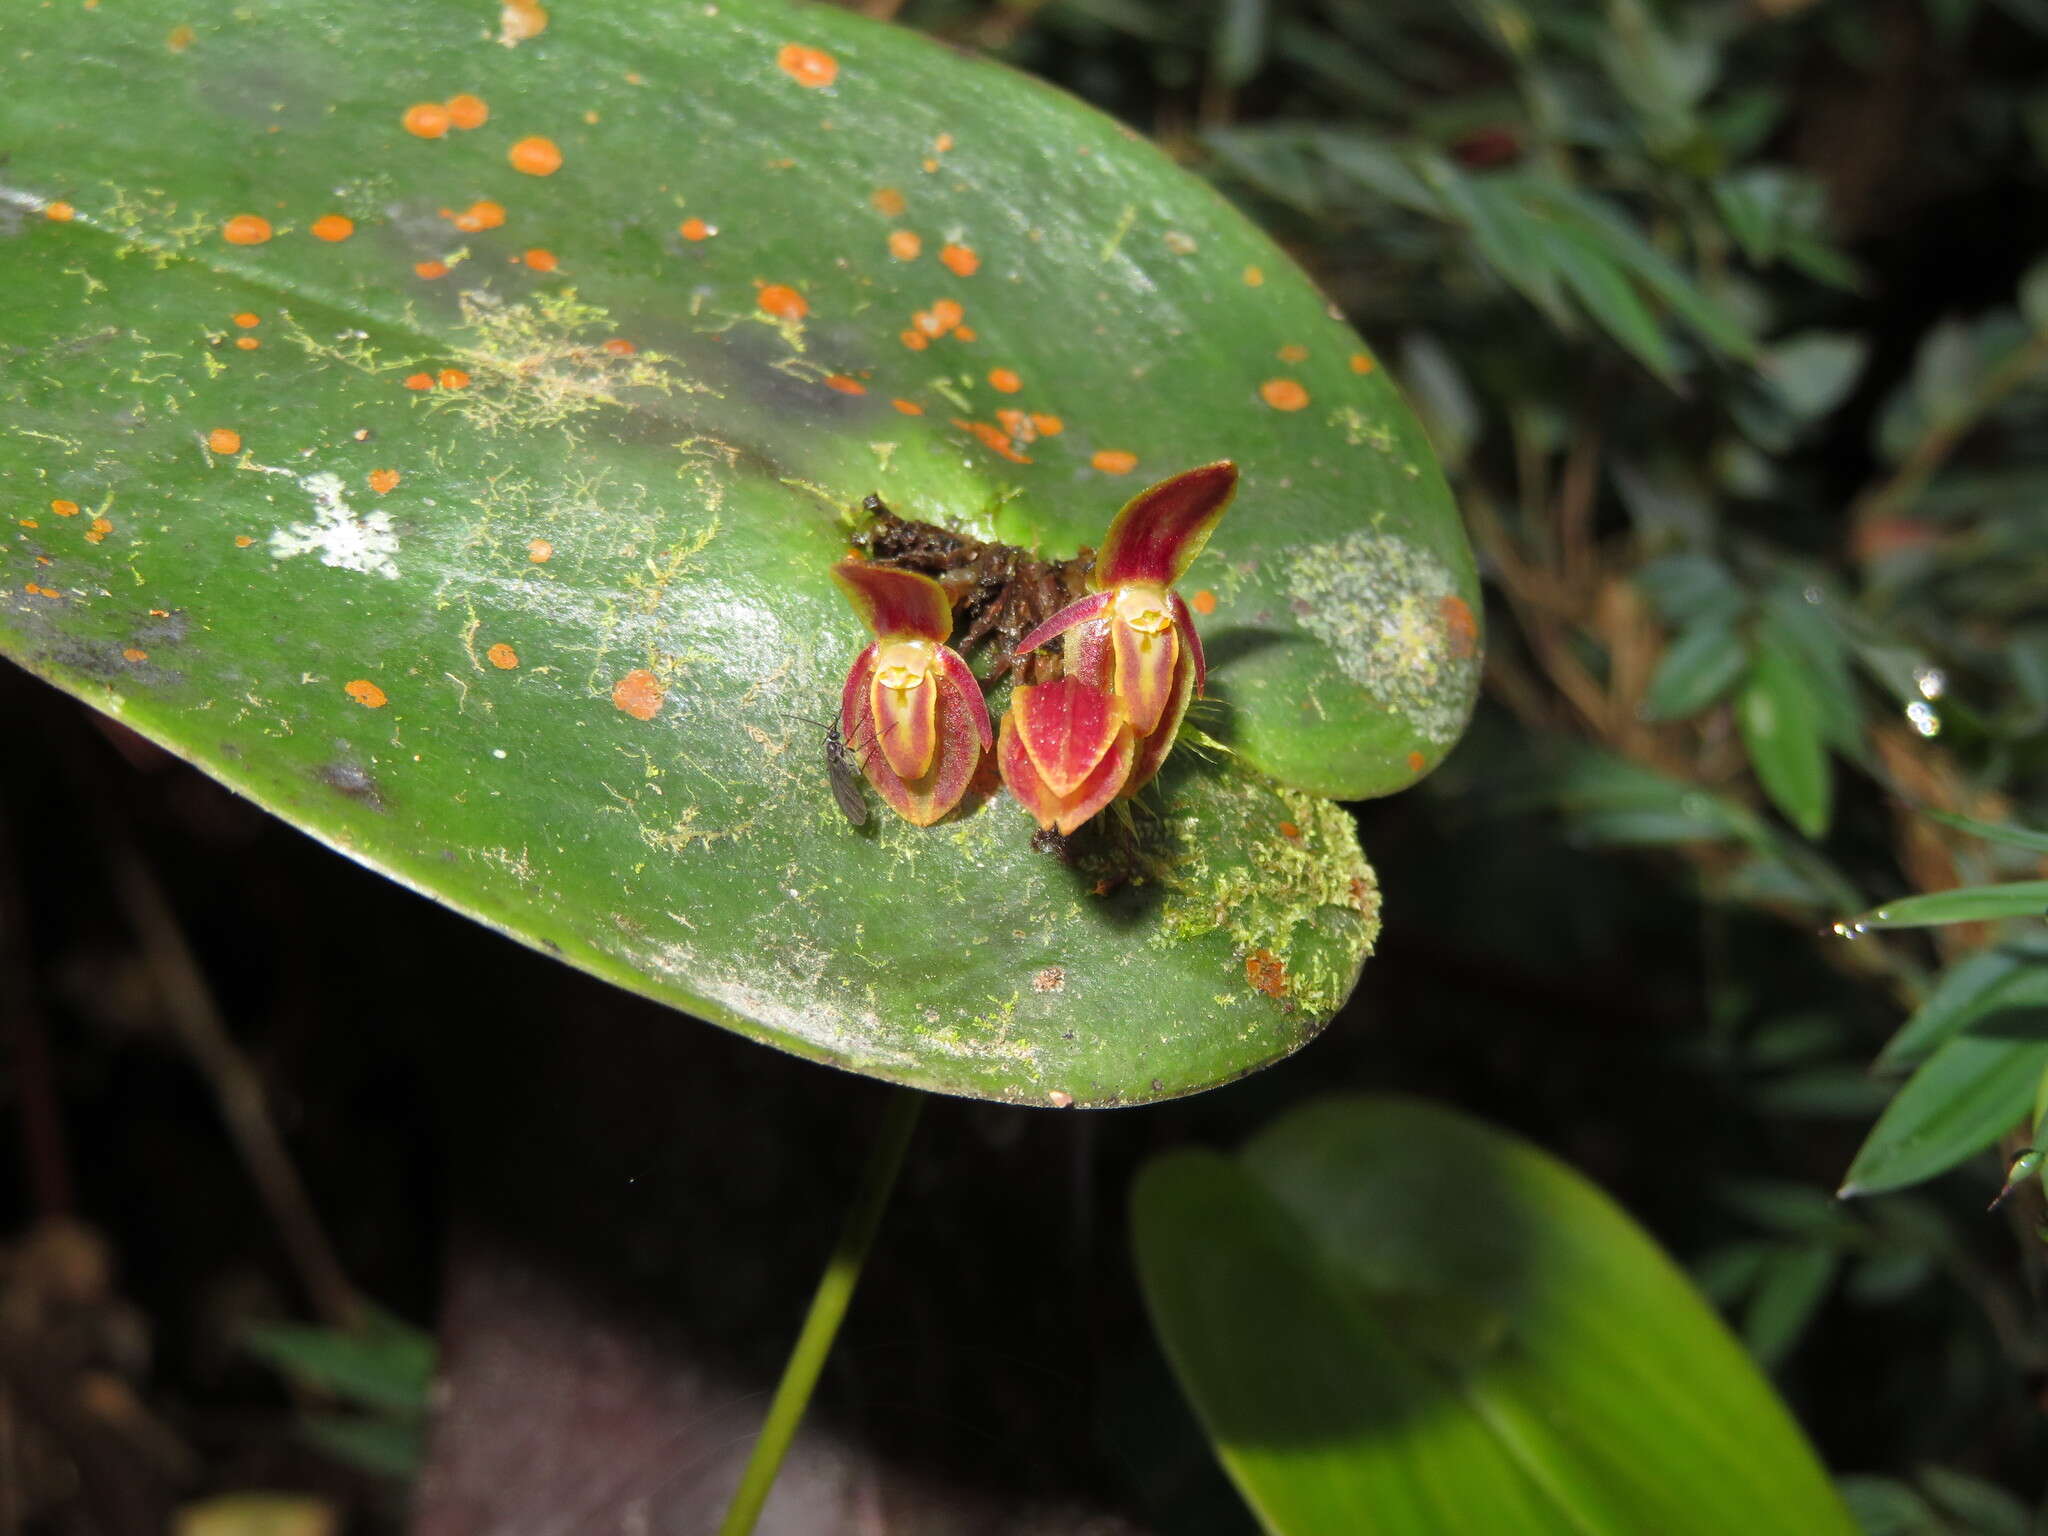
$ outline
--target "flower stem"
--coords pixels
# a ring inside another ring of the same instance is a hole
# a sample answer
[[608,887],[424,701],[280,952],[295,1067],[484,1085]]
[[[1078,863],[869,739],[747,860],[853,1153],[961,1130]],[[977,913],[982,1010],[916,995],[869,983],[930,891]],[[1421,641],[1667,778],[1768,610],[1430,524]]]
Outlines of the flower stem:
[[824,1270],[732,1502],[719,1529],[719,1536],[750,1536],[810,1400],[883,1217],[926,1096],[912,1089],[895,1089],[887,1106],[881,1129],[838,1240]]

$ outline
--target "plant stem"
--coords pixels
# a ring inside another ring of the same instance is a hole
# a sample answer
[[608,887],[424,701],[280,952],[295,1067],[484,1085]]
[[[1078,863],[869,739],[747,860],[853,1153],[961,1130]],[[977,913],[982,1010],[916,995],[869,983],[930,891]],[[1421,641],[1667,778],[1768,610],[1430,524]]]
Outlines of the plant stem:
[[750,1536],[810,1400],[887,1207],[925,1096],[914,1089],[895,1089],[888,1104],[882,1126],[838,1240],[824,1270],[732,1502],[719,1529],[719,1536]]

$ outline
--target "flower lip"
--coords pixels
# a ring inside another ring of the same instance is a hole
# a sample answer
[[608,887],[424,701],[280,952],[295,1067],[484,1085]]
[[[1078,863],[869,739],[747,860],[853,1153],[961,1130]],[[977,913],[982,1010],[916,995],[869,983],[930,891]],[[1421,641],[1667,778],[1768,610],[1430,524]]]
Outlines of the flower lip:
[[1167,593],[1159,587],[1144,583],[1128,583],[1116,590],[1113,609],[1117,618],[1142,633],[1156,635],[1171,627],[1174,619]]
[[881,687],[893,690],[905,690],[925,684],[930,674],[934,657],[934,647],[928,640],[889,641],[880,646],[875,659],[876,679]]

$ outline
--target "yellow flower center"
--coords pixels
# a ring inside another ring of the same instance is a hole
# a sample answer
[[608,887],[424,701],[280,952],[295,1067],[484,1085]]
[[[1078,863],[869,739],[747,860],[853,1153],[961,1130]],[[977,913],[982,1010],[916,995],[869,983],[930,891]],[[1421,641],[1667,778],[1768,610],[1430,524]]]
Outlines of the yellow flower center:
[[875,677],[884,688],[894,691],[904,691],[922,685],[928,677],[933,659],[930,643],[925,641],[900,641],[885,645],[877,655]]
[[1114,605],[1117,616],[1132,628],[1147,634],[1158,635],[1171,628],[1173,621],[1165,592],[1155,587],[1127,585],[1118,590]]

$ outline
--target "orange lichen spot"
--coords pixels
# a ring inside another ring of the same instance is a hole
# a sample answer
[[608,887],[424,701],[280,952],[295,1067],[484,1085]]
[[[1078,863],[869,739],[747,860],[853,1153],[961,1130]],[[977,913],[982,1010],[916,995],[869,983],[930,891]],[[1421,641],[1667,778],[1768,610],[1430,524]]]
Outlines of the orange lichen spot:
[[921,169],[927,174],[935,174],[940,168],[940,162],[934,158],[926,157],[921,164]]
[[231,317],[235,325],[242,328],[253,328],[261,323],[261,317],[253,312],[240,312]]
[[1063,421],[1058,416],[1044,413],[1031,413],[1030,420],[1033,428],[1039,435],[1048,437],[1060,435],[1064,429]]
[[662,706],[665,689],[653,672],[645,669],[635,669],[624,676],[614,686],[612,697],[615,707],[633,717],[643,721],[651,720]]
[[678,227],[679,234],[687,241],[698,242],[717,234],[717,229],[700,217],[693,216],[684,220]]
[[808,301],[796,289],[782,284],[768,284],[761,287],[757,295],[757,304],[761,310],[780,319],[794,322],[803,319],[809,312]]
[[907,329],[899,333],[899,339],[904,346],[914,351],[923,351],[929,346],[929,338],[920,331],[913,329]]
[[542,564],[547,563],[554,555],[554,547],[550,541],[543,538],[535,538],[530,540],[527,547],[528,557],[531,563]]
[[22,518],[18,520],[18,526],[29,529],[35,529],[40,527],[39,521],[34,518]]
[[953,334],[956,339],[964,343],[970,343],[977,339],[977,333],[970,327],[963,324],[954,328]]
[[1472,657],[1477,650],[1478,632],[1477,620],[1470,606],[1454,594],[1441,598],[1439,610],[1447,633],[1452,654],[1461,659]]
[[531,270],[544,273],[555,271],[559,264],[558,259],[555,254],[545,248],[533,248],[526,251],[523,256],[524,262]]
[[913,316],[913,322],[918,329],[931,336],[940,336],[958,327],[964,319],[964,309],[958,302],[951,299],[939,299],[926,311],[921,311]]
[[562,152],[552,140],[542,136],[529,136],[514,143],[508,152],[508,161],[515,170],[534,176],[548,176],[558,170],[563,162]]
[[459,130],[472,130],[482,126],[490,118],[488,104],[481,98],[471,93],[462,93],[449,98],[444,105],[450,125]]
[[486,658],[496,667],[502,670],[515,669],[519,664],[519,657],[511,645],[500,641],[488,648]]
[[1283,820],[1278,825],[1277,829],[1282,836],[1295,841],[1299,841],[1301,837],[1301,830],[1298,825],[1290,821]]
[[933,147],[935,153],[942,154],[949,152],[955,145],[954,136],[949,132],[941,132],[935,140]]
[[31,595],[36,595],[51,599],[58,599],[62,596],[56,589],[42,586],[31,582],[25,584],[24,591]]
[[249,246],[265,243],[272,237],[272,230],[268,221],[260,216],[251,214],[241,214],[231,218],[222,226],[222,236],[230,244]]
[[75,207],[67,201],[58,200],[46,204],[43,211],[46,219],[58,222],[68,222],[76,217]]
[[84,536],[87,542],[96,544],[102,542],[113,529],[113,524],[108,518],[95,518]]
[[990,371],[987,377],[990,385],[999,392],[1013,394],[1019,392],[1023,386],[1021,378],[1013,369],[999,367]]
[[244,535],[237,535],[233,541],[238,548],[247,548],[252,546],[256,542],[252,536]]
[[1106,474],[1120,475],[1129,473],[1137,467],[1138,461],[1137,456],[1127,451],[1106,449],[1093,453],[1090,463],[1095,469]]
[[890,233],[887,239],[887,246],[890,253],[895,259],[902,261],[914,260],[920,255],[922,247],[921,239],[915,232],[905,229],[898,229]]
[[998,427],[991,424],[953,418],[952,424],[970,432],[990,450],[1011,461],[1019,463],[1032,463],[1029,457],[1017,451],[1009,436]]
[[1359,352],[1351,355],[1349,361],[1351,369],[1354,373],[1363,375],[1371,372],[1374,367],[1374,361],[1367,353]]
[[366,679],[357,679],[346,683],[343,691],[348,697],[364,707],[373,709],[383,707],[388,701],[388,696],[378,685]]
[[1242,280],[1246,286],[1253,287],[1261,286],[1265,280],[1263,270],[1258,265],[1247,265],[1242,271]]
[[883,187],[875,190],[871,195],[870,201],[873,206],[887,217],[898,217],[906,211],[907,200],[900,190],[890,187]]
[[1419,751],[1411,751],[1407,756],[1406,763],[1409,770],[1414,773],[1422,772],[1426,764],[1424,754]]
[[1268,950],[1261,948],[1248,955],[1245,961],[1245,980],[1254,990],[1276,999],[1285,997],[1289,989],[1284,961]]
[[196,30],[188,24],[180,24],[172,28],[165,38],[165,45],[172,53],[181,53],[187,50],[196,39]]
[[331,213],[318,218],[310,225],[309,231],[315,238],[326,242],[335,243],[347,240],[353,233],[355,228],[354,221],[343,215]]
[[415,264],[414,269],[417,276],[425,280],[434,280],[446,276],[449,270],[446,264],[438,260],[429,260]]
[[1213,613],[1218,605],[1215,593],[1208,589],[1199,589],[1192,595],[1190,602],[1194,611],[1205,616]]
[[500,227],[506,222],[506,211],[501,204],[491,200],[479,200],[461,213],[453,216],[453,221],[457,228],[467,232],[475,232]]
[[512,47],[543,32],[548,24],[548,11],[535,0],[502,0],[497,41],[504,46]]
[[907,416],[919,416],[924,414],[924,407],[915,402],[906,399],[898,398],[891,401],[894,407],[899,412]]
[[1025,412],[1014,408],[1003,408],[996,411],[996,417],[1003,430],[1014,440],[1021,442],[1030,442],[1037,435]]
[[237,337],[235,343],[238,350],[251,351],[258,349],[261,344],[257,338],[252,336]]
[[410,390],[419,391],[432,390],[435,386],[435,381],[432,374],[422,371],[408,376],[404,381],[404,387]]
[[148,651],[134,647],[128,647],[123,650],[122,655],[124,659],[132,663],[138,663],[148,659]]
[[978,270],[980,259],[972,248],[956,243],[949,243],[942,248],[939,254],[939,260],[958,276],[964,277],[972,275]]
[[380,495],[390,492],[400,484],[402,477],[399,471],[389,468],[372,470],[366,479],[373,492]]
[[466,371],[450,368],[441,370],[437,381],[440,387],[451,390],[458,390],[468,387],[471,382],[471,377]]
[[793,43],[782,46],[777,55],[778,67],[803,87],[816,89],[831,86],[838,72],[838,63],[832,55],[820,49]]
[[637,350],[635,344],[624,338],[610,338],[601,344],[600,350],[608,355],[621,357],[633,355]]
[[1273,378],[1262,383],[1259,388],[1260,397],[1272,408],[1283,411],[1295,411],[1306,407],[1310,400],[1307,390],[1297,381],[1287,378]]
[[1304,361],[1309,355],[1308,350],[1305,346],[1298,344],[1287,344],[1278,349],[1277,355],[1280,360],[1292,363]]
[[433,102],[421,102],[408,107],[400,120],[406,132],[425,139],[439,139],[447,134],[452,124],[452,115],[445,105]]
[[207,439],[207,446],[215,455],[230,456],[240,452],[242,445],[241,434],[231,429],[217,428],[209,432]]
[[80,511],[79,505],[74,501],[66,499],[55,499],[50,502],[50,509],[56,516],[69,518],[78,515]]
[[866,393],[866,387],[857,380],[847,375],[835,373],[826,376],[823,382],[829,388],[848,395],[862,395]]

